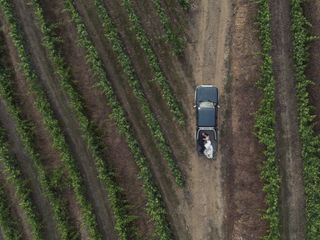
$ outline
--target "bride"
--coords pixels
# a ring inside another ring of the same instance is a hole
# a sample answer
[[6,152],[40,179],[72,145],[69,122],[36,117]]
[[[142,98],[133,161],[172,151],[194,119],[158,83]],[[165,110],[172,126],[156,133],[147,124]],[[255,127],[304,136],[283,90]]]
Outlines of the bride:
[[208,139],[205,144],[204,147],[205,147],[204,154],[207,158],[213,158],[213,148],[210,140]]

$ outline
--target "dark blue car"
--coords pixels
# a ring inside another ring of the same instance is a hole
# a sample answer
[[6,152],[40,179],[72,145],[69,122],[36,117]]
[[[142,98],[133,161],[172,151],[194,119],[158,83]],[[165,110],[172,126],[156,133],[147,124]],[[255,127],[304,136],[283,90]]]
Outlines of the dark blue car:
[[196,134],[197,150],[200,155],[206,155],[207,158],[214,159],[216,156],[217,151],[218,131],[217,127],[218,107],[219,109],[218,100],[218,89],[211,85],[200,85],[196,87],[195,96],[196,122]]

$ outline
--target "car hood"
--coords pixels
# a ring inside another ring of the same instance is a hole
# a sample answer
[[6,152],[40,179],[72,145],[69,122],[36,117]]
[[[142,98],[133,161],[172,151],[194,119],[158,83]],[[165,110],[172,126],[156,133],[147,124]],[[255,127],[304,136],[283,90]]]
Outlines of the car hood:
[[216,125],[215,120],[215,109],[213,108],[198,108],[198,120],[197,118],[198,127],[214,127]]

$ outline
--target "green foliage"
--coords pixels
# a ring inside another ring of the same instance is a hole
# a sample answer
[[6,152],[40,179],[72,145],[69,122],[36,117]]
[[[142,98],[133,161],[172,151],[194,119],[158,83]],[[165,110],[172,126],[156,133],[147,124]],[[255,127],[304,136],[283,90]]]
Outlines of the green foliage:
[[183,9],[187,11],[188,10],[190,9],[190,1],[188,0],[178,0],[179,3]]
[[261,102],[260,107],[256,114],[256,121],[255,126],[256,134],[259,140],[259,142],[263,144],[265,148],[264,152],[265,158],[261,173],[261,177],[264,183],[264,190],[266,194],[266,202],[268,207],[263,217],[269,224],[269,229],[267,235],[262,239],[267,240],[275,240],[280,239],[280,224],[279,207],[280,185],[279,163],[276,154],[275,120],[275,83],[272,70],[272,59],[270,54],[272,45],[271,32],[271,16],[269,8],[269,0],[258,0],[259,7],[258,20],[260,31],[260,39],[262,47],[262,52],[263,64],[261,70],[261,78],[258,84],[263,94],[263,98]]
[[[16,220],[10,211],[11,209],[9,201],[3,188],[1,186],[0,189],[0,223],[1,229],[4,239],[5,240],[19,240],[21,239],[21,235],[18,230],[17,228],[17,224]],[[0,130],[0,135],[3,130],[1,128]]]
[[[165,32],[165,36],[164,36],[166,41],[172,45],[173,50],[176,55],[181,55],[183,51],[185,43],[185,41],[183,38],[176,35],[173,29],[173,26],[171,25],[169,16],[166,14],[166,10],[161,6],[161,0],[152,0],[154,6],[156,10],[158,16],[163,27]],[[180,3],[185,1],[181,0]]]
[[87,32],[84,24],[73,4],[73,0],[65,0],[66,8],[69,12],[76,26],[79,37],[79,43],[86,51],[86,59],[92,70],[93,71],[98,82],[98,86],[104,93],[112,110],[112,116],[116,123],[116,125],[119,130],[125,137],[138,167],[139,169],[139,175],[143,183],[143,187],[147,197],[147,211],[151,218],[155,226],[156,232],[158,239],[163,240],[173,239],[172,237],[170,229],[166,219],[166,212],[162,202],[161,196],[156,186],[154,185],[151,172],[147,162],[141,150],[137,141],[134,136],[134,133],[126,117],[125,113],[108,80],[101,61],[98,56],[98,54],[91,41]]
[[[45,239],[43,235],[41,221],[35,208],[34,208],[31,196],[30,191],[22,174],[17,165],[17,161],[10,153],[8,144],[5,138],[4,131],[1,127],[0,130],[0,158],[4,166],[4,170],[10,181],[15,187],[16,194],[19,205],[23,210],[25,214],[27,222],[31,228],[32,237],[36,240]],[[6,219],[5,216],[9,217],[9,209],[4,209],[5,203],[6,202],[2,202],[0,207],[1,219],[1,225],[5,228],[3,228],[6,239],[21,239],[21,238],[12,224],[14,222],[10,222],[10,218]],[[1,73],[0,78],[4,77]],[[5,201],[1,195],[0,198]],[[4,226],[2,221],[4,221]]]
[[148,60],[149,66],[151,69],[154,77],[154,81],[159,85],[163,99],[164,99],[175,119],[181,126],[185,126],[185,119],[181,109],[177,101],[174,96],[166,78],[160,66],[159,62],[155,53],[152,47],[149,39],[147,34],[144,30],[140,22],[140,20],[133,7],[131,0],[122,0],[122,3],[128,14],[128,17],[131,25],[131,29],[135,32],[138,42],[140,46],[144,51]]
[[95,161],[95,165],[98,171],[98,176],[108,193],[115,220],[115,227],[121,240],[129,239],[130,237],[129,226],[131,217],[127,216],[127,210],[125,205],[121,199],[121,194],[120,189],[115,182],[112,176],[112,172],[107,167],[104,160],[102,151],[103,147],[98,135],[92,126],[94,125],[89,120],[85,113],[85,109],[83,101],[73,85],[73,81],[69,70],[63,58],[55,46],[55,40],[50,32],[51,30],[46,22],[43,12],[38,0],[32,0],[32,5],[35,11],[35,15],[43,35],[42,39],[42,43],[47,49],[49,58],[54,67],[55,73],[58,77],[59,82],[61,86],[67,94],[73,111],[76,116],[80,126],[82,136],[85,140],[90,151]]
[[291,0],[291,9],[293,41],[293,53],[295,68],[296,85],[298,102],[298,111],[299,131],[302,147],[302,153],[301,155],[304,162],[304,183],[306,198],[306,240],[314,240],[319,239],[320,233],[320,136],[316,134],[313,128],[314,117],[312,114],[312,108],[310,104],[308,91],[307,90],[311,82],[311,81],[306,78],[305,73],[306,64],[308,59],[307,48],[307,43],[312,39],[307,32],[308,23],[303,14],[302,4],[302,0]]
[[[75,192],[76,200],[81,210],[81,214],[90,239],[101,239],[100,233],[98,232],[96,219],[91,206],[85,196],[84,184],[81,178],[80,173],[75,161],[72,156],[58,122],[55,118],[51,106],[45,93],[38,83],[38,79],[32,67],[31,61],[24,44],[24,40],[16,18],[14,15],[12,7],[9,0],[0,0],[1,6],[10,28],[9,34],[17,50],[20,61],[21,67],[30,89],[35,98],[35,106],[42,115],[43,123],[49,133],[53,143],[53,147],[59,152],[61,159],[68,171],[73,191]],[[69,224],[67,224],[66,216],[60,199],[54,197],[53,193],[49,189],[45,189],[48,184],[44,170],[41,165],[39,158],[39,154],[35,151],[30,131],[25,123],[19,116],[19,111],[12,103],[8,101],[7,106],[16,121],[17,126],[17,130],[24,144],[24,146],[30,158],[33,159],[40,179],[40,182],[49,199],[54,211],[56,221],[58,225],[58,229],[62,239],[69,239]],[[11,95],[13,90],[10,86],[9,90],[3,90],[2,95],[8,94],[9,101],[13,101]]]
[[6,107],[14,120],[16,125],[16,130],[29,157],[32,161],[38,176],[41,188],[48,198],[49,202],[52,207],[55,220],[57,224],[58,231],[62,239],[68,239],[69,234],[71,234],[71,231],[69,227],[65,208],[64,204],[59,198],[53,189],[51,188],[49,183],[50,179],[47,178],[46,173],[43,166],[41,162],[40,156],[36,150],[36,148],[34,145],[34,133],[33,135],[34,128],[31,123],[26,121],[22,118],[20,108],[15,104],[14,93],[13,95],[14,89],[11,82],[12,76],[8,74],[6,75],[0,75],[0,96],[4,99]]
[[175,178],[176,182],[179,186],[183,186],[183,179],[182,174],[173,156],[172,152],[165,139],[164,135],[158,122],[145,96],[141,85],[138,79],[136,74],[131,60],[124,50],[124,47],[116,30],[116,28],[108,14],[101,0],[95,0],[95,3],[98,10],[98,14],[103,24],[105,36],[111,43],[114,51],[116,53],[117,59],[128,79],[130,87],[132,88],[134,94],[140,103],[141,109],[145,116],[146,121],[149,128],[159,150],[162,154],[164,158],[167,162]]

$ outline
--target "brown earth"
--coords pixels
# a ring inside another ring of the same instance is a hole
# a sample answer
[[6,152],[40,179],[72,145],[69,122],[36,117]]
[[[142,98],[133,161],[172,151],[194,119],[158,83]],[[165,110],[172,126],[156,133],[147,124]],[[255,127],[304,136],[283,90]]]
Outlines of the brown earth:
[[303,165],[301,157],[301,152],[298,128],[297,109],[297,104],[293,61],[292,52],[292,42],[290,12],[290,1],[271,1],[272,27],[273,31],[272,33],[273,47],[272,52],[273,68],[276,84],[276,127],[277,151],[280,161],[280,172],[282,180],[281,187],[281,212],[282,234],[283,239],[305,239],[305,200],[303,184]]
[[[114,73],[118,71],[110,46],[106,44],[97,20],[88,4],[84,7],[79,1],[77,5],[85,21],[106,68],[110,79],[117,93],[122,92],[118,96],[133,123],[138,138],[142,144],[146,154],[152,164],[152,168],[171,216],[169,218],[171,222],[176,236],[180,239],[210,239],[223,238],[223,231],[222,227],[223,217],[222,193],[221,186],[222,182],[221,175],[221,162],[223,157],[212,163],[203,161],[194,154],[192,141],[194,132],[192,100],[194,83],[202,83],[211,81],[221,89],[222,103],[224,100],[224,86],[227,80],[226,76],[225,61],[227,57],[227,47],[225,57],[225,47],[227,43],[228,21],[231,11],[231,3],[225,3],[221,5],[208,2],[194,4],[192,12],[197,20],[193,24],[198,26],[201,34],[197,32],[189,34],[191,40],[186,52],[186,58],[191,55],[190,51],[196,49],[198,56],[193,58],[188,66],[195,66],[191,69],[195,72],[193,78],[197,80],[192,84],[192,77],[184,74],[185,78],[172,78],[179,72],[185,71],[179,62],[174,64],[169,61],[173,58],[163,58],[169,54],[165,51],[162,45],[155,45],[155,39],[152,43],[157,54],[160,59],[168,59],[159,61],[175,92],[179,89],[177,94],[182,96],[184,109],[189,117],[187,132],[173,131],[178,127],[170,125],[170,116],[159,96],[155,95],[156,90],[149,81],[142,81],[145,92],[172,148],[187,177],[188,189],[183,193],[175,188],[170,177],[159,174],[167,166],[153,160],[159,153],[148,143],[150,138],[140,116],[135,99],[125,83],[121,82],[121,78]],[[120,8],[115,1],[108,1],[107,6],[112,9],[111,14],[116,14],[117,25],[125,41],[127,50],[134,61],[140,79],[151,79],[152,77],[145,68],[146,64],[139,64],[142,60],[138,61],[143,54],[138,49],[135,41],[128,41],[128,35],[125,29],[125,19],[121,14]],[[247,208],[251,198],[246,198],[237,210],[245,217],[253,215],[250,225],[241,226],[241,218],[238,225],[249,230],[250,226],[257,226],[260,216],[256,211],[264,207],[262,192],[249,214]],[[239,190],[244,197],[248,190],[255,186],[254,192],[260,187],[258,167],[247,170],[251,180],[245,190]],[[240,141],[249,132],[252,136],[244,145],[252,143],[252,153],[257,148],[257,144],[250,128],[248,131],[237,135]],[[247,106],[253,99],[257,98],[253,89],[251,98],[246,99],[243,106]],[[251,154],[247,163],[243,168],[247,168],[255,159]],[[245,180],[247,176],[241,174],[244,169],[239,169],[239,178]],[[207,31],[212,22],[217,23],[215,28],[211,31]],[[144,15],[152,19],[157,19],[151,12]],[[147,5],[136,9],[149,12]],[[157,24],[150,24],[147,29],[154,28]],[[240,29],[241,37],[245,37],[244,30]],[[203,9],[212,9],[214,13],[209,13]],[[234,96],[240,99],[241,95],[236,92]],[[241,154],[246,155],[236,148],[233,149]],[[227,141],[221,135],[221,142]],[[181,83],[187,87],[181,89]],[[221,116],[226,116],[223,109]],[[252,126],[253,117],[249,120]],[[211,190],[204,187],[211,186]],[[245,149],[240,145],[239,149]],[[248,71],[248,68],[241,71]],[[248,116],[247,111],[244,116]],[[240,58],[236,61],[241,62]],[[251,113],[252,109],[247,110]],[[155,32],[151,30],[151,34]]]
[[262,150],[254,134],[254,114],[257,110],[259,105],[260,96],[255,85],[259,78],[259,74],[261,59],[257,54],[260,50],[256,21],[257,6],[254,2],[245,0],[237,0],[232,2],[233,7],[232,11],[233,19],[231,24],[229,44],[230,50],[230,58],[227,63],[228,72],[225,76],[225,85],[222,94],[222,101],[221,106],[222,112],[221,116],[225,117],[221,124],[221,130],[222,166],[224,177],[225,196],[226,202],[225,207],[226,211],[225,216],[225,230],[226,234],[225,239],[260,239],[265,233],[267,228],[266,223],[261,219],[262,213],[266,207],[260,179],[260,169],[263,159]]

